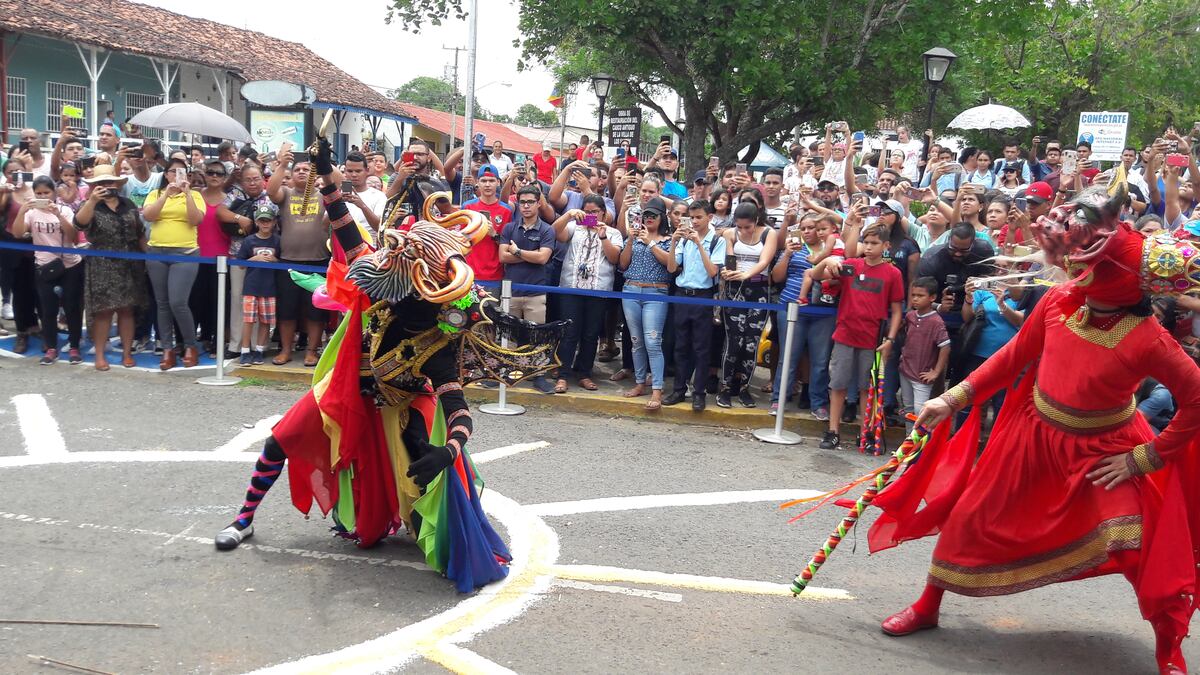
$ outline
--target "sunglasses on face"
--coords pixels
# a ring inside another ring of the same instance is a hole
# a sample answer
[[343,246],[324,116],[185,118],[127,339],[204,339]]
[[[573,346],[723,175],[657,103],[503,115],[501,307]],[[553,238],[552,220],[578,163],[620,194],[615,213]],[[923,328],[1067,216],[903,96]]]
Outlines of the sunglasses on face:
[[222,171],[207,170],[204,175],[211,177],[224,177],[227,175],[226,172]]

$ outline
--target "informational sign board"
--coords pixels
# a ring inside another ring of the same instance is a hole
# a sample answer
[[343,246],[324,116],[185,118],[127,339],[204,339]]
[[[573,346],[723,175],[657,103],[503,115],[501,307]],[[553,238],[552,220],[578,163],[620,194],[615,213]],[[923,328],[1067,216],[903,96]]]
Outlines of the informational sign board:
[[291,142],[294,148],[301,149],[305,147],[306,110],[277,110],[251,109],[249,113],[250,131],[254,139],[255,147],[260,153],[276,151],[284,141]]
[[1080,116],[1078,142],[1090,142],[1092,149],[1091,159],[1103,161],[1120,161],[1122,151],[1126,144],[1129,116],[1128,112],[1082,112]]
[[609,118],[610,128],[608,145],[614,147],[620,146],[622,142],[628,141],[630,147],[636,149],[640,143],[641,125],[641,112],[638,107],[632,108],[616,108],[609,111]]

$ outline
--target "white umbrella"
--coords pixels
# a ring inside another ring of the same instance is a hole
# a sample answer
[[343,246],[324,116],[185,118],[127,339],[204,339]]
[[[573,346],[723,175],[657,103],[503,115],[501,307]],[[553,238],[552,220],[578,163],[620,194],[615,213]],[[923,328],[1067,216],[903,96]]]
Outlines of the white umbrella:
[[965,110],[955,117],[947,126],[953,128],[979,130],[992,129],[997,130],[1032,126],[1030,122],[1021,114],[1013,108],[1001,105],[990,103]]
[[131,124],[148,127],[214,137],[248,143],[253,140],[247,129],[233,118],[215,109],[196,102],[181,102],[164,104],[147,108],[130,119]]

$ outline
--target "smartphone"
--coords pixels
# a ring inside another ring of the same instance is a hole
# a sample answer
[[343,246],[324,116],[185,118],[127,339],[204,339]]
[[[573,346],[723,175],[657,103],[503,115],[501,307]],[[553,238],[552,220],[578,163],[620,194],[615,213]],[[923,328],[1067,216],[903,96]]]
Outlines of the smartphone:
[[746,163],[736,163],[736,173],[741,174],[748,174],[748,167]]
[[1178,140],[1173,140],[1168,143],[1168,150],[1173,153],[1178,152],[1179,144]]
[[855,272],[854,266],[850,264],[842,264],[839,271],[841,276],[854,276]]
[[18,186],[32,183],[34,179],[34,174],[31,172],[19,172],[15,174],[16,176],[16,183]]
[[671,135],[667,134],[660,136],[660,141],[659,139],[660,144],[664,142],[670,142],[671,140]]
[[96,157],[91,156],[89,157],[85,157],[80,160],[80,165],[81,169],[87,169],[94,168],[96,161]]
[[311,159],[310,153],[306,151],[295,153],[293,155],[293,164],[310,163]]
[[1061,153],[1062,157],[1061,172],[1063,174],[1075,175],[1078,167],[1078,152],[1075,150],[1063,150]]
[[684,216],[680,218],[680,229],[690,230],[692,227],[692,220],[690,216]]
[[28,152],[30,148],[30,143],[24,140],[20,140],[18,144],[19,150],[26,152]]
[[415,153],[411,152],[403,152],[401,158],[402,164],[409,164],[415,162]]
[[1166,165],[1183,168],[1187,168],[1189,165],[1189,160],[1187,155],[1178,153],[1167,154],[1166,161]]
[[788,240],[789,244],[798,245],[801,243],[801,232],[799,228],[793,228],[788,231]]
[[719,163],[720,161],[718,156],[709,157],[708,166],[714,169],[719,169]]
[[31,208],[45,208],[49,206],[51,200],[45,199],[35,198],[28,202]]
[[950,173],[956,173],[954,174],[962,173],[963,169],[962,165],[956,162],[952,162],[945,165]]
[[354,190],[352,181],[347,180],[343,180],[341,184],[341,192],[344,194],[351,194]]
[[278,153],[281,154],[288,152],[292,149],[293,143],[289,141],[283,141],[278,149]]
[[180,167],[176,167],[174,171],[175,182],[187,182],[187,170]]
[[1021,212],[1027,212],[1028,202],[1026,198],[1022,197],[1020,198],[1016,198],[1014,203],[1017,210]]
[[626,164],[627,170],[630,168],[636,168],[638,165],[638,161],[635,155],[628,155],[626,158]]
[[597,227],[598,223],[598,216],[595,214],[585,214],[581,222],[584,227],[592,228]]
[[908,199],[914,200],[918,200],[922,198],[922,190],[917,188],[910,187],[906,191],[906,195]]
[[639,189],[638,185],[631,183],[626,187],[626,198],[636,197]]
[[865,131],[857,131],[852,134],[851,138],[853,142],[861,143],[865,140]]
[[850,203],[853,203],[862,199],[864,199],[868,196],[862,192],[855,192],[850,195]]
[[868,215],[871,217],[876,218],[880,217],[882,211],[881,206],[875,205],[868,208]]
[[593,157],[589,157],[587,161],[588,166],[594,166],[595,164],[595,160]]
[[142,141],[134,139],[122,139],[121,145],[125,147],[137,147],[142,145]]

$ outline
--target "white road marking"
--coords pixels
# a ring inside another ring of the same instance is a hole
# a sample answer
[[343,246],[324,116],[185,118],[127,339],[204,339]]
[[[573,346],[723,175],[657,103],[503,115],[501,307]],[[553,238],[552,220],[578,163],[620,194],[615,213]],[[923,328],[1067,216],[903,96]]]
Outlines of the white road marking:
[[486,510],[503,524],[511,537],[510,550],[514,559],[508,575],[504,580],[484,587],[471,597],[445,612],[363,643],[325,654],[316,655],[253,672],[292,675],[299,673],[364,673],[385,672],[400,668],[425,652],[432,652],[448,643],[456,644],[471,640],[477,635],[514,619],[541,596],[550,585],[552,578],[537,571],[554,563],[558,555],[557,536],[544,522],[521,509],[520,505],[490,489],[483,498]]
[[210,451],[172,451],[149,450],[145,451],[103,451],[67,453],[51,456],[10,456],[0,457],[0,468],[9,468],[55,464],[94,463],[196,462],[216,462],[253,463],[258,457],[259,453],[244,453],[224,455],[218,455]]
[[186,527],[186,528],[177,534],[172,536],[165,542],[163,544],[164,547],[169,545],[173,543],[178,539],[182,537],[187,535],[198,522],[199,521],[193,521],[193,522]]
[[820,491],[796,489],[766,489],[762,490],[648,495],[621,497],[609,497],[593,499],[535,504],[524,506],[534,514],[543,517],[588,513],[622,511],[681,506],[703,506],[770,501],[784,502],[788,500],[819,495]]
[[[718,592],[743,593],[761,595],[792,596],[789,584],[738,579],[681,574],[592,565],[553,565],[545,571],[561,579],[584,581],[617,582],[635,583],[702,590]],[[854,597],[842,589],[808,587],[800,597],[806,599],[829,600],[850,600]]]
[[449,643],[442,643],[424,653],[425,658],[436,663],[453,672],[460,673],[506,675],[516,675],[515,672],[483,657],[477,653]]
[[516,444],[493,449],[477,453],[471,453],[471,458],[475,464],[481,464],[500,459],[524,452],[546,447],[550,445],[548,442],[542,441],[535,442]]
[[682,601],[682,594],[630,588],[621,586],[595,584],[567,579],[556,579],[553,586],[584,590],[626,595],[678,603]]
[[227,442],[213,451],[216,454],[228,455],[240,453],[262,442],[269,436],[274,425],[281,419],[283,415],[273,415],[256,422],[252,428],[243,430]]
[[39,394],[21,394],[12,397],[12,402],[17,412],[19,425],[25,442],[25,449],[29,458],[52,458],[65,457],[67,453],[64,439],[44,397]]

